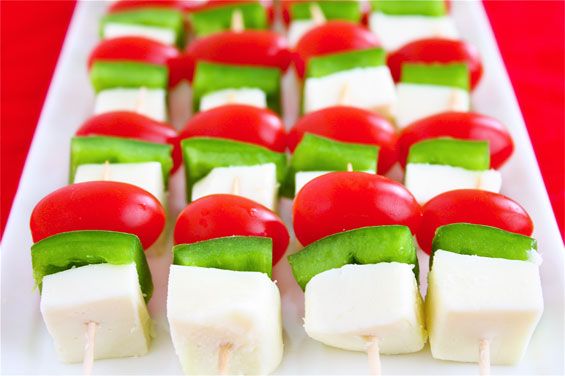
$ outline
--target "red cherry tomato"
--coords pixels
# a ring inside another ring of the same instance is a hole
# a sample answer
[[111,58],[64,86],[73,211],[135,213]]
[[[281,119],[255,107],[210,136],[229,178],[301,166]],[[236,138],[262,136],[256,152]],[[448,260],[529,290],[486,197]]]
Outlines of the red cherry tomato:
[[446,63],[457,62],[466,63],[469,68],[471,83],[471,89],[474,89],[480,80],[483,70],[480,56],[476,48],[470,44],[460,40],[455,40],[439,38],[430,38],[415,41],[407,44],[401,48],[389,55],[387,63],[396,82],[400,81],[401,70],[402,64],[410,62],[437,63]]
[[180,133],[179,138],[182,139],[193,137],[203,137],[223,138],[260,145],[276,152],[284,152],[286,148],[286,134],[284,125],[281,120],[276,114],[269,110],[246,105],[226,105],[198,113],[191,119],[187,123],[184,128]]
[[421,226],[417,234],[417,239],[420,246],[425,252],[430,253],[436,229],[441,226],[453,223],[467,223],[478,224],[496,227],[504,230],[529,236],[533,233],[533,223],[527,212],[517,203],[508,197],[496,193],[480,190],[465,189],[446,192],[437,196],[424,205],[422,210],[423,214]]
[[165,225],[165,212],[162,206],[154,196],[139,187],[125,183],[108,181],[94,181],[69,185],[55,191],[44,198],[35,206],[30,219],[30,226],[34,242],[59,233],[82,230],[103,230],[123,232],[137,235],[145,249],[152,245],[159,237]]
[[115,111],[93,116],[83,123],[76,133],[77,136],[99,135],[100,136],[110,136],[135,139],[145,141],[165,144],[166,143],[170,144],[173,148],[172,155],[174,164],[171,172],[175,172],[182,162],[182,155],[176,130],[168,124],[160,122],[134,112],[124,111]]
[[304,116],[293,126],[288,135],[288,148],[293,151],[305,133],[310,133],[344,142],[376,145],[380,147],[378,159],[378,173],[385,174],[396,161],[396,153],[395,149],[396,137],[394,126],[386,119],[372,112],[358,108],[343,106],[335,106],[309,113]]
[[126,0],[118,0],[111,5],[108,10],[109,13],[113,13],[130,10],[138,8],[153,7],[167,8],[180,9],[180,10],[185,9],[190,6],[191,3],[195,3],[190,0]]
[[401,184],[382,176],[360,172],[333,172],[314,179],[304,186],[295,198],[293,209],[293,226],[297,239],[305,246],[324,237],[340,232],[368,226],[399,224],[409,226],[413,233],[417,230],[421,215],[421,208],[409,191]]
[[512,155],[514,147],[512,139],[505,127],[495,119],[487,116],[475,113],[453,112],[447,112],[424,118],[415,122],[403,129],[399,137],[397,147],[399,160],[403,167],[405,167],[409,150],[412,145],[426,139],[442,137],[451,137],[460,139],[475,140],[485,140],[489,141],[489,145],[491,157],[491,167],[495,169],[499,167]]
[[304,77],[307,62],[311,57],[340,52],[378,47],[380,44],[376,36],[365,28],[355,23],[344,21],[329,21],[308,31],[299,41],[295,49],[294,62],[297,73],[300,78]]
[[274,213],[265,207],[247,198],[225,194],[217,194],[201,198],[188,205],[180,214],[175,225],[174,236],[175,244],[192,243],[222,237],[238,235],[243,236],[259,236],[272,238],[273,244],[273,266],[283,257],[289,242],[289,233],[281,219]]
[[91,53],[88,60],[89,69],[95,61],[102,60],[114,60],[137,61],[161,65],[167,64],[168,60],[179,57],[179,51],[174,47],[147,38],[139,37],[120,37],[104,40],[97,45]]
[[192,70],[187,70],[187,80],[192,81],[193,73],[193,69],[196,62],[201,60],[219,63],[274,67],[286,71],[291,61],[291,54],[286,39],[280,35],[274,32],[266,30],[247,30],[242,32],[237,32],[229,31],[213,34],[209,36],[197,39],[190,44],[186,52],[185,60],[187,59],[186,66],[189,67],[189,61],[192,61]]

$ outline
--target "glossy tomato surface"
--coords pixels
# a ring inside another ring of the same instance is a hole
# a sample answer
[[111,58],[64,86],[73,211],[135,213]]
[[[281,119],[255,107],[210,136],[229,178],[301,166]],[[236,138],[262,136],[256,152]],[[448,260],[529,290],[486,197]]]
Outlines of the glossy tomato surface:
[[365,144],[376,145],[380,146],[378,158],[378,172],[382,174],[386,173],[396,161],[395,143],[397,138],[394,126],[386,119],[372,112],[358,108],[346,106],[335,106],[309,113],[300,118],[290,131],[287,138],[289,149],[293,152],[305,133],[310,133],[333,139],[338,141]]
[[118,0],[111,4],[108,10],[109,13],[113,13],[136,9],[136,8],[155,7],[167,8],[180,9],[190,9],[190,3],[195,4],[200,3],[190,0]]
[[128,138],[157,143],[167,143],[174,147],[172,153],[174,164],[172,172],[176,171],[182,162],[182,155],[179,143],[177,132],[173,127],[166,123],[160,122],[140,114],[134,112],[124,111],[115,111],[93,116],[83,123],[76,133],[77,136],[87,136],[92,135]]
[[166,65],[170,59],[178,58],[179,52],[175,47],[158,42],[147,38],[139,37],[130,37],[128,36],[109,39],[101,41],[92,51],[88,59],[88,67],[90,68],[94,62],[99,60],[136,61],[160,65]]
[[492,168],[499,168],[513,154],[514,146],[511,136],[504,126],[497,120],[488,116],[476,113],[456,112],[447,112],[424,118],[413,123],[403,129],[399,137],[397,145],[399,160],[404,168],[411,145],[426,139],[442,137],[449,137],[468,140],[485,140],[489,142],[491,165]]
[[138,236],[145,250],[159,238],[165,224],[165,212],[162,206],[156,198],[146,191],[136,186],[124,183],[107,181],[94,181],[68,185],[55,191],[44,198],[35,206],[30,219],[30,226],[34,242],[59,233],[82,230],[104,230],[130,233]]
[[421,208],[412,195],[404,186],[399,183],[382,176],[360,172],[333,172],[314,179],[305,185],[296,196],[293,207],[293,227],[298,240],[305,246],[324,237],[340,232],[368,226],[387,225],[395,224],[409,226],[412,232],[417,232],[421,215]]
[[260,145],[276,152],[284,152],[286,148],[286,133],[284,125],[281,119],[273,112],[269,110],[247,105],[225,105],[201,112],[197,114],[189,120],[181,132],[179,138],[182,139],[193,137],[204,137],[223,138]]
[[486,225],[529,236],[533,233],[533,223],[527,212],[518,203],[503,195],[486,191],[470,189],[463,189],[446,192],[435,197],[424,205],[422,211],[422,222],[416,237],[420,246],[425,252],[430,253],[436,229],[441,226],[453,223],[466,223]]
[[364,27],[354,23],[345,21],[329,21],[308,31],[299,41],[295,49],[294,58],[295,68],[300,79],[304,77],[307,62],[311,57],[346,51],[365,49],[376,47],[380,45],[377,37]]
[[389,55],[387,62],[393,77],[396,82],[400,81],[401,68],[404,63],[416,63],[420,62],[427,63],[448,63],[457,62],[466,63],[469,68],[471,84],[471,88],[474,89],[482,77],[483,69],[481,59],[477,49],[472,45],[461,40],[457,40],[438,38],[430,38],[415,41],[407,44],[401,48]]
[[243,197],[225,194],[217,194],[201,198],[188,205],[180,214],[175,225],[174,236],[175,244],[181,244],[192,243],[216,238],[235,235],[246,236],[259,236],[272,238],[273,244],[273,266],[283,257],[288,246],[289,240],[289,233],[281,219],[269,209],[253,201]]

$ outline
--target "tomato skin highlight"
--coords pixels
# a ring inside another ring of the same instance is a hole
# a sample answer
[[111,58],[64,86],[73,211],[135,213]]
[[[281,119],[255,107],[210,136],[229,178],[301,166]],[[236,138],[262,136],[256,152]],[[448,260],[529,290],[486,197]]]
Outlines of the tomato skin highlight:
[[396,131],[393,125],[382,116],[363,109],[346,106],[334,106],[309,113],[300,118],[288,133],[288,146],[292,153],[306,132],[340,141],[363,144],[376,145],[380,146],[378,160],[378,174],[385,174],[397,160],[396,151]]
[[491,157],[491,167],[496,169],[503,165],[513,153],[514,147],[513,141],[509,133],[504,126],[497,120],[488,116],[476,113],[458,112],[447,112],[435,115],[418,120],[402,130],[398,139],[397,148],[399,161],[404,168],[410,147],[417,142],[432,138],[445,137],[451,137],[459,139],[472,140],[485,140],[489,141],[489,145]]
[[403,185],[385,177],[378,175],[359,172],[333,172],[319,177],[306,184],[298,194],[295,199],[293,207],[293,225],[296,236],[300,243],[305,246],[324,237],[340,232],[368,226],[387,225],[399,224],[408,226],[414,234],[417,231],[421,216],[421,208],[412,195]]
[[403,63],[414,63],[418,62],[427,63],[443,63],[460,62],[467,63],[469,68],[471,88],[473,90],[479,82],[483,73],[483,69],[481,59],[477,49],[470,44],[460,40],[455,40],[440,38],[429,38],[417,40],[407,44],[389,55],[387,60],[387,64],[396,83],[400,81],[401,69]]
[[307,62],[311,57],[340,52],[378,47],[380,44],[376,36],[367,29],[355,23],[344,21],[329,21],[314,28],[306,33],[299,41],[295,49],[294,58],[294,62],[297,74],[302,79],[304,78]]
[[216,238],[236,235],[245,236],[260,236],[273,238],[273,266],[281,259],[286,251],[289,241],[289,233],[281,219],[273,212],[265,207],[253,201],[243,197],[226,194],[216,194],[201,198],[187,205],[178,216],[174,232],[174,244],[187,244]]
[[284,152],[286,148],[286,134],[285,127],[281,119],[271,110],[258,108],[254,106],[242,105],[226,105],[198,113],[188,121],[179,136],[180,140],[192,137],[206,137],[221,138],[250,143],[265,147],[273,151],[280,152]]
[[160,122],[140,114],[134,112],[124,111],[116,111],[93,116],[83,123],[76,133],[77,136],[87,136],[91,135],[120,137],[164,144],[169,143],[173,148],[172,155],[174,164],[171,173],[177,170],[182,162],[182,154],[177,132],[172,126],[166,123]]
[[182,10],[190,6],[191,1],[187,0],[181,1],[183,0],[118,0],[110,5],[108,9],[108,13],[116,13],[124,11],[131,10],[139,8],[152,7],[166,8],[170,8]]
[[90,68],[94,62],[99,60],[114,61],[135,61],[149,63],[159,65],[166,65],[169,60],[179,57],[179,51],[174,47],[147,38],[126,36],[104,40],[99,43],[92,51],[88,59],[88,67]]
[[165,212],[162,206],[154,196],[139,187],[124,183],[108,181],[94,181],[68,185],[53,192],[45,197],[35,206],[30,219],[30,226],[34,242],[59,233],[81,230],[104,230],[130,233],[139,237],[144,249],[148,248],[158,239],[165,225]]
[[423,213],[421,226],[417,234],[417,239],[420,246],[426,253],[430,253],[436,229],[441,226],[453,223],[468,223],[485,225],[528,236],[533,233],[533,223],[530,217],[523,207],[511,199],[501,194],[486,191],[470,189],[460,189],[451,191],[438,195],[423,206],[422,213]]

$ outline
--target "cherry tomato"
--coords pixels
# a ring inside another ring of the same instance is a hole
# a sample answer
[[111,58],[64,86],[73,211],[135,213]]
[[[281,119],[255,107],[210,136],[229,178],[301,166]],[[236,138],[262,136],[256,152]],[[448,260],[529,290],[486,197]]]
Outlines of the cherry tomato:
[[304,116],[293,126],[288,135],[288,148],[293,151],[305,133],[310,133],[344,142],[376,145],[380,147],[378,159],[378,173],[385,174],[396,161],[396,153],[395,149],[396,137],[394,126],[386,119],[372,112],[359,108],[344,106],[335,106],[309,113]]
[[512,138],[504,126],[495,119],[487,116],[475,113],[457,112],[447,112],[430,116],[417,121],[402,130],[398,140],[397,148],[399,155],[399,160],[404,168],[411,145],[426,139],[441,137],[450,137],[469,140],[488,140],[491,157],[491,167],[497,169],[512,155],[514,148]]
[[417,231],[421,215],[421,208],[412,195],[404,186],[399,183],[382,176],[360,172],[333,172],[321,176],[307,183],[300,191],[295,199],[293,209],[293,225],[297,239],[305,246],[324,237],[343,231],[369,226],[398,224],[408,226],[413,232]]
[[529,236],[533,233],[533,223],[527,212],[517,203],[511,199],[501,194],[486,191],[470,189],[463,189],[446,192],[437,196],[425,204],[422,210],[423,214],[421,226],[417,234],[417,239],[420,246],[425,252],[430,253],[436,229],[441,226],[453,223],[467,223],[478,224],[496,227],[504,230]]
[[206,137],[221,138],[250,143],[262,146],[277,152],[284,152],[286,148],[286,134],[284,125],[279,117],[273,112],[269,110],[246,105],[225,105],[201,112],[197,114],[189,120],[179,135],[180,140],[192,137]]
[[283,257],[289,242],[289,233],[281,219],[274,213],[265,207],[253,201],[243,197],[225,194],[217,194],[201,198],[188,205],[180,214],[175,225],[174,236],[175,244],[192,243],[221,237],[238,235],[243,236],[260,236],[273,238],[273,266]]
[[125,183],[108,181],[94,181],[69,185],[59,189],[43,198],[35,207],[31,215],[30,226],[34,243],[57,233],[82,230],[103,230],[123,232],[137,235],[145,249],[152,245],[159,237],[165,225],[165,212],[162,206],[154,196],[139,187]]
[[182,156],[178,136],[176,130],[168,124],[157,121],[143,115],[134,112],[124,111],[115,111],[93,116],[83,123],[76,133],[77,136],[85,136],[92,135],[122,137],[163,144],[167,143],[173,146],[172,156],[174,164],[171,172],[176,171],[182,162]]
[[108,12],[113,13],[140,8],[153,7],[180,9],[179,10],[190,8],[192,3],[199,3],[188,0],[124,0],[119,0],[110,5]]
[[295,49],[294,60],[295,66],[297,73],[300,78],[304,77],[307,62],[311,57],[340,52],[378,47],[380,44],[376,36],[365,28],[357,24],[350,22],[333,20],[335,21],[329,21],[308,31],[299,41]]
[[120,37],[104,40],[97,45],[91,53],[88,60],[89,69],[96,60],[117,60],[138,61],[161,65],[167,64],[168,60],[179,57],[179,52],[175,47],[167,45],[151,39],[140,37]]
[[471,83],[471,89],[474,89],[480,80],[483,70],[481,59],[477,50],[474,46],[461,40],[457,40],[438,38],[429,38],[415,41],[407,44],[401,48],[389,55],[387,63],[396,82],[400,81],[401,69],[402,65],[409,62],[440,63],[462,62],[467,64],[469,68]]

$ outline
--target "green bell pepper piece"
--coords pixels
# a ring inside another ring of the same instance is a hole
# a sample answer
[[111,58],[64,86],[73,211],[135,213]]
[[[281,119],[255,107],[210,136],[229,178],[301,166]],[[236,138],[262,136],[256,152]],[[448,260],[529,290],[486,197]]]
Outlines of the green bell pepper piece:
[[416,15],[436,17],[446,16],[447,10],[445,3],[445,0],[371,0],[371,6],[373,11],[377,11],[389,15],[403,16],[408,15]]
[[168,68],[158,65],[132,61],[107,61],[95,61],[92,66],[90,72],[90,80],[96,92],[108,89],[117,88],[136,88],[145,87],[151,89],[166,89],[168,84]]
[[409,228],[405,226],[394,225],[390,226],[377,226],[365,227],[335,234],[321,239],[307,246],[300,251],[287,257],[296,280],[303,290],[311,279],[316,275],[328,270],[338,268],[348,264],[374,264],[384,262],[396,262],[414,265],[414,271],[417,281],[419,270],[415,244]]
[[146,302],[150,300],[153,290],[153,284],[150,270],[139,238],[132,234],[108,231],[71,231],[57,234],[41,240],[33,245],[31,249],[32,264],[35,283],[41,289],[44,276],[64,271],[73,268],[93,264],[107,263],[115,265],[123,265],[135,263],[140,286]]
[[361,11],[359,2],[356,0],[336,0],[332,1],[318,1],[298,2],[292,3],[290,11],[292,21],[293,20],[307,20],[312,19],[311,8],[311,4],[317,4],[322,11],[326,20],[343,20],[358,23],[361,19]]
[[402,65],[401,72],[401,83],[423,84],[445,86],[457,88],[469,91],[470,85],[470,79],[468,67],[466,64],[455,63],[451,64],[431,64],[407,63]]
[[243,17],[243,21],[245,29],[267,29],[268,25],[266,10],[259,2],[248,2],[235,4],[223,5],[194,12],[189,14],[189,21],[192,27],[194,34],[199,37],[223,31],[230,30],[231,26],[233,13],[237,10],[241,11]]
[[319,78],[339,72],[359,68],[366,68],[384,66],[386,63],[386,52],[381,48],[372,48],[368,49],[342,52],[314,57],[308,60],[306,78]]
[[417,163],[441,165],[446,165],[463,168],[469,170],[481,171],[488,170],[490,166],[490,158],[489,145],[488,141],[463,140],[450,138],[437,138],[422,141],[415,144],[410,148],[407,163]]

